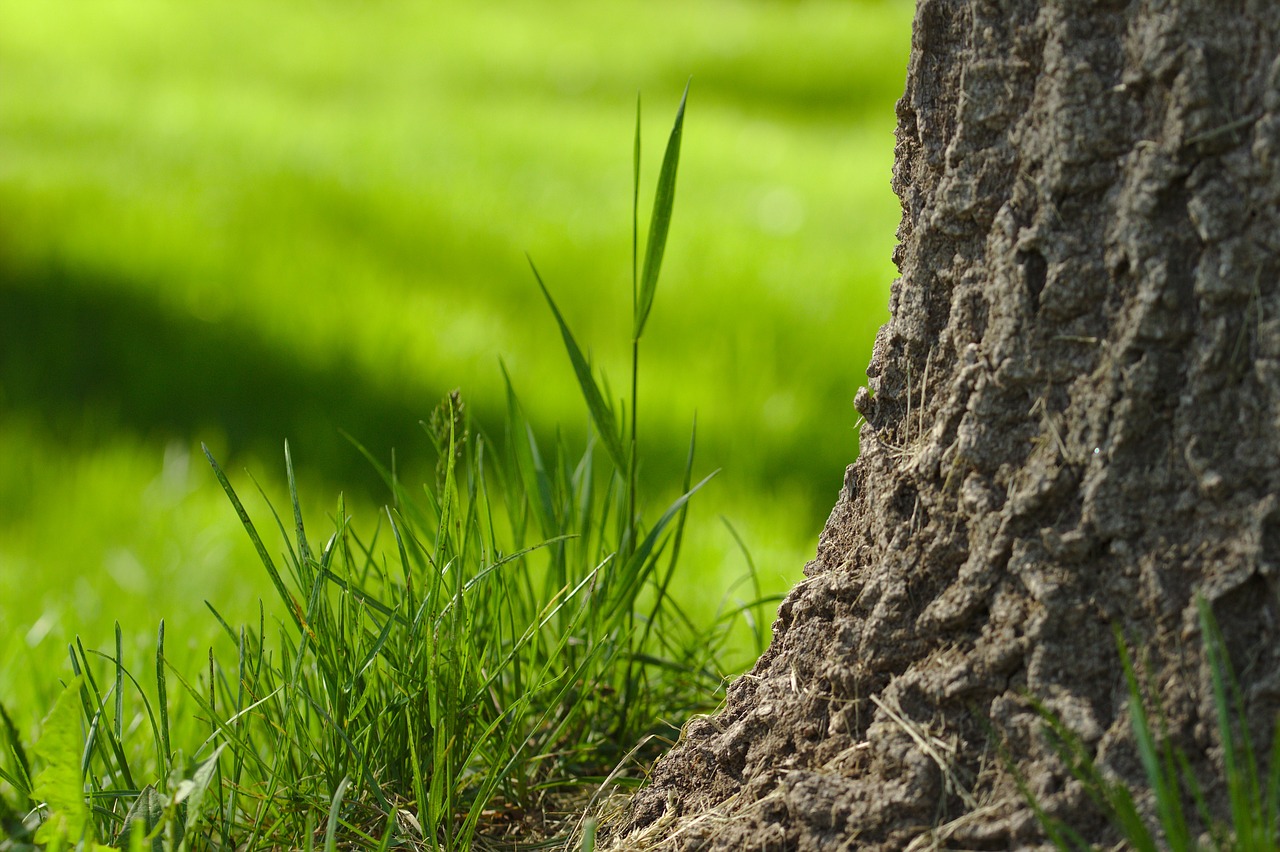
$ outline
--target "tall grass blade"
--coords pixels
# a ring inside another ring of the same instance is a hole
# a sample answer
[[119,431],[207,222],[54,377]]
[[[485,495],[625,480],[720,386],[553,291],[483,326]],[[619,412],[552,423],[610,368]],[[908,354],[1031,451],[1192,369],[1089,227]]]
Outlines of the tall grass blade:
[[304,849],[308,852],[314,852],[315,841],[314,832],[314,815],[312,811],[308,810],[305,817],[304,830],[305,844]]
[[[1157,852],[1156,843],[1139,814],[1131,793],[1122,784],[1108,780],[1101,774],[1079,736],[1065,725],[1040,701],[1033,697],[1029,700],[1043,722],[1052,747],[1073,777],[1081,783],[1085,792],[1138,852]],[[1093,847],[1062,823],[1044,812],[1020,779],[1019,786],[1047,832],[1055,836],[1055,841],[1061,849],[1074,848],[1093,851]],[[1070,845],[1060,844],[1057,838],[1070,841]]]
[[299,559],[305,565],[309,565],[313,560],[312,554],[306,536],[298,497],[296,481],[289,443],[286,439],[284,448],[286,465],[286,470],[290,499],[294,514],[296,539]]
[[[545,536],[555,535],[559,530],[550,480],[546,474],[535,434],[524,413],[506,368],[502,366],[507,402],[507,438],[508,450],[514,469],[507,496],[508,513],[514,522],[515,542],[517,546],[523,546],[525,513],[531,509]],[[518,487],[521,483],[524,487],[522,493]]]
[[[560,529],[560,519],[556,510],[551,478],[548,474],[531,424],[524,422],[529,471],[536,489],[540,514],[545,535],[552,535]],[[521,455],[525,455],[522,450]]]
[[84,760],[87,773],[92,751],[97,748],[105,763],[114,762],[128,788],[136,789],[126,754],[122,744],[108,724],[105,729],[105,743],[97,736],[98,726],[105,713],[105,703],[88,663],[88,657],[78,636],[75,644],[71,649],[73,672],[77,677],[81,677],[81,699],[84,718],[89,721],[90,730]]
[[[646,647],[649,634],[661,611],[667,606],[669,589],[677,567],[683,541],[683,536],[687,515],[687,504],[681,508],[674,535],[671,553],[669,554],[667,570],[658,585],[655,599],[650,609],[645,628],[638,648],[642,649]],[[697,423],[695,418],[691,433],[681,489],[683,493],[691,493],[692,476],[696,447]]]
[[378,852],[388,852],[396,835],[396,821],[397,811],[393,808],[389,813],[384,828],[383,835],[377,848]]
[[612,409],[606,402],[592,374],[591,368],[577,343],[531,258],[528,258],[529,265],[557,323],[591,417],[611,459],[619,471],[628,470],[627,459]]
[[[1277,828],[1273,810],[1276,792],[1263,789],[1250,735],[1243,697],[1231,669],[1228,652],[1208,601],[1202,597],[1197,600],[1199,619],[1210,667],[1214,701],[1222,746],[1227,788],[1236,840],[1241,848],[1268,848],[1274,839]],[[1233,732],[1233,722],[1239,729],[1238,739]],[[1270,773],[1276,774],[1274,761]],[[1280,733],[1280,718],[1275,729]],[[1278,749],[1273,742],[1273,753]]]
[[1266,845],[1273,847],[1280,846],[1280,795],[1280,717],[1278,717],[1272,732],[1272,746],[1267,783],[1267,792],[1265,806],[1263,812],[1263,835]]
[[206,600],[205,606],[209,611],[233,643],[237,641],[237,633],[230,625],[212,603]]
[[341,807],[347,791],[351,783],[351,778],[343,776],[333,796],[326,826],[324,852],[336,852],[336,836]]
[[123,652],[122,633],[120,624],[117,620],[114,625],[115,651],[115,668],[116,674],[114,691],[115,705],[114,732],[117,739],[123,739]]
[[1209,658],[1214,703],[1217,712],[1223,759],[1233,820],[1238,829],[1247,818],[1246,804],[1237,785],[1242,770],[1238,765],[1239,751],[1232,728],[1231,705],[1227,693],[1225,668],[1227,664],[1220,636],[1215,629],[1207,612],[1208,604],[1200,600],[1200,616],[1206,651]]
[[717,471],[710,474],[673,502],[655,524],[621,568],[622,585],[609,602],[605,604],[602,615],[607,619],[614,619],[623,607],[631,607],[640,587],[655,567],[650,559],[670,522],[679,514],[690,498],[716,476]]
[[633,340],[641,337],[653,303],[667,239],[673,208],[685,110],[689,88],[687,84],[679,106],[673,128],[669,136],[659,176],[648,234],[643,272],[640,281],[638,307],[634,320]]
[[742,554],[746,562],[754,596],[753,600],[739,609],[751,630],[755,647],[755,654],[758,658],[763,654],[766,646],[766,637],[767,625],[755,616],[755,610],[764,602],[772,600],[772,596],[764,596],[760,582],[758,568],[744,540],[732,523],[726,518],[722,517],[722,521]]
[[[1010,773],[1021,796],[1031,809],[1037,821],[1045,833],[1053,848],[1062,852],[1073,850],[1089,850],[1089,845],[1076,833],[1057,819],[1047,813],[1030,789],[1023,773],[1013,759],[1005,743],[999,737],[993,737],[996,743],[1000,759]],[[1033,700],[1036,711],[1046,720],[1044,707]],[[988,732],[994,734],[994,729],[988,722]]]
[[[1134,665],[1125,642],[1117,626],[1116,640],[1129,693],[1129,706],[1132,726],[1138,751],[1147,779],[1155,794],[1158,818],[1167,840],[1174,849],[1186,848],[1188,831],[1181,803],[1181,796],[1176,773],[1170,771],[1155,743],[1150,722],[1147,715]],[[1136,847],[1155,849],[1149,830],[1139,821],[1137,825],[1129,828],[1129,839]],[[1130,821],[1128,812],[1119,810],[1127,825]],[[1133,836],[1140,828],[1143,838]]]
[[299,630],[304,629],[297,602],[285,587],[283,580],[248,514],[226,476],[203,441],[201,447],[217,478],[232,504],[271,580],[281,600],[285,605]]
[[160,737],[162,745],[162,750],[160,770],[162,783],[167,785],[168,773],[172,754],[165,668],[165,654],[164,650],[165,630],[165,623],[163,618],[159,624],[156,657],[155,657],[157,692],[157,700],[160,723]]
[[633,166],[632,253],[633,317],[638,316],[639,308],[639,199],[641,144],[641,98],[638,92],[636,106],[636,116],[633,151]]

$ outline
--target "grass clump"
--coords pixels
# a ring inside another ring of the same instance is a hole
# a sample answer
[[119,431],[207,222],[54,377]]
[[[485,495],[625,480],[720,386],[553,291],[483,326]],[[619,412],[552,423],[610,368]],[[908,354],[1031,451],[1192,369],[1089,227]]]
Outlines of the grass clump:
[[638,497],[637,382],[639,342],[652,305],[672,209],[684,110],[682,101],[661,168],[643,267],[639,262],[639,119],[637,115],[631,409],[617,407],[591,367],[536,268],[534,273],[563,337],[592,425],[585,447],[573,452],[559,436],[549,443],[536,437],[509,378],[505,436],[493,441],[472,423],[459,393],[450,393],[424,425],[439,458],[435,480],[418,491],[379,465],[393,500],[371,533],[360,532],[340,500],[324,544],[311,537],[300,506],[291,452],[284,449],[291,513],[271,515],[284,547],[277,557],[221,466],[205,451],[276,592],[274,620],[261,605],[257,624],[236,628],[210,604],[222,637],[201,672],[180,671],[166,654],[164,622],[157,636],[153,671],[136,675],[117,635],[115,653],[88,652],[78,641],[69,649],[73,674],[30,755],[6,713],[0,731],[0,812],[10,852],[32,843],[92,849],[101,841],[129,849],[392,848],[465,849],[531,837],[564,840],[601,779],[619,782],[618,762],[652,754],[666,717],[680,719],[717,701],[728,636],[744,618],[761,646],[761,599],[737,606],[709,625],[694,624],[668,593],[679,563],[688,502],[710,477],[695,483],[692,438],[679,497],[651,518]]
[[[1117,642],[1129,692],[1129,708],[1137,749],[1155,805],[1154,819],[1145,818],[1138,807],[1134,789],[1105,774],[1096,764],[1082,740],[1041,704],[1038,708],[1051,743],[1070,772],[1123,838],[1124,846],[1139,852],[1209,852],[1273,852],[1280,847],[1280,718],[1273,732],[1268,774],[1263,777],[1249,733],[1241,692],[1232,672],[1222,636],[1206,600],[1197,600],[1201,630],[1210,669],[1214,707],[1223,760],[1223,776],[1210,781],[1226,791],[1230,821],[1214,819],[1203,787],[1184,752],[1168,742],[1167,723],[1159,703],[1149,712],[1130,652],[1118,632]],[[1065,852],[1096,849],[1075,830],[1047,813],[1023,784],[1022,791],[1053,845]]]

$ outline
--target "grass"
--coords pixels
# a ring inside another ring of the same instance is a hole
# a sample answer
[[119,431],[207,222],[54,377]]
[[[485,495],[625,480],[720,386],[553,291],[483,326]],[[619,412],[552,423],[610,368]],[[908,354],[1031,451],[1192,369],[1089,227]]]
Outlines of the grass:
[[[1158,694],[1152,684],[1142,685],[1123,637],[1116,635],[1129,692],[1129,708],[1134,737],[1149,788],[1145,791],[1129,787],[1100,770],[1083,741],[1043,706],[1039,707],[1050,742],[1070,772],[1119,833],[1127,847],[1142,852],[1169,850],[1173,852],[1270,852],[1280,847],[1280,718],[1273,731],[1268,774],[1263,776],[1248,730],[1241,692],[1232,672],[1222,636],[1206,600],[1198,600],[1201,633],[1210,670],[1218,737],[1223,758],[1222,776],[1208,779],[1197,778],[1184,751],[1168,743],[1167,722],[1157,701],[1153,712],[1144,701],[1143,693]],[[1048,814],[1023,785],[1023,792],[1053,845],[1064,852],[1096,849],[1070,826]],[[1225,821],[1211,812],[1205,790],[1225,790],[1230,817]],[[1136,803],[1144,792],[1154,800],[1154,813],[1145,815]]]
[[[285,434],[300,460],[296,501],[307,519],[332,513],[331,493],[344,489],[346,513],[367,520],[385,491],[366,459],[337,434],[341,426],[407,481],[435,477],[414,422],[455,384],[465,388],[474,434],[495,435],[486,471],[507,453],[507,384],[493,361],[503,358],[549,470],[561,447],[585,448],[592,422],[520,255],[530,247],[592,364],[624,377],[634,362],[634,304],[627,304],[629,173],[616,153],[634,140],[628,114],[638,88],[674,95],[692,72],[699,95],[696,130],[683,148],[682,215],[663,267],[680,283],[677,310],[657,311],[644,330],[645,378],[628,407],[645,411],[641,462],[628,467],[637,516],[657,518],[681,493],[691,417],[698,411],[700,453],[726,468],[681,528],[682,575],[665,592],[696,624],[714,621],[720,592],[741,570],[734,537],[716,516],[734,517],[761,568],[758,583],[735,590],[748,601],[790,585],[804,561],[855,445],[852,418],[830,415],[831,399],[851,398],[885,305],[896,203],[888,189],[893,100],[901,91],[910,3],[481,3],[444,11],[395,0],[361,7],[325,2],[171,4],[144,0],[63,8],[26,0],[0,5],[0,212],[0,624],[0,699],[13,717],[13,737],[31,744],[69,676],[70,644],[85,674],[114,685],[116,665],[87,649],[103,649],[144,684],[125,701],[123,736],[144,693],[156,710],[156,624],[163,616],[172,742],[193,753],[196,699],[172,679],[208,670],[211,633],[222,630],[201,603],[214,600],[227,625],[250,624],[269,648],[293,610],[262,571],[243,570],[258,558],[198,451],[203,439],[224,463],[251,518],[271,517],[267,498],[290,488],[276,461]],[[746,660],[758,637],[759,622],[725,639]],[[214,675],[238,666],[239,639],[216,654]],[[142,777],[155,756],[136,746],[124,756]],[[191,781],[197,762],[183,756],[166,771]],[[234,477],[244,467],[261,474],[262,493]]]
[[[582,811],[599,785],[634,782],[626,766],[653,756],[668,723],[714,705],[727,670],[726,647],[734,630],[746,625],[761,652],[770,597],[731,606],[713,623],[699,626],[668,594],[680,566],[688,502],[711,478],[693,482],[694,442],[690,442],[680,495],[655,519],[638,513],[637,361],[632,365],[631,409],[615,408],[535,268],[534,277],[558,323],[593,429],[584,449],[572,453],[564,439],[542,445],[509,381],[505,435],[495,442],[474,424],[459,393],[447,395],[425,426],[437,453],[435,477],[417,494],[392,470],[380,469],[394,499],[378,526],[363,536],[340,500],[324,545],[309,538],[288,445],[285,454],[290,514],[270,515],[285,550],[276,558],[232,483],[207,448],[205,452],[269,579],[281,617],[235,627],[210,603],[221,637],[198,669],[176,664],[166,649],[166,623],[161,620],[148,668],[127,657],[119,625],[111,651],[90,651],[78,640],[69,648],[72,678],[52,705],[33,748],[3,713],[0,815],[11,843],[84,848],[230,849],[338,847],[464,849],[529,837],[567,843]],[[660,170],[643,264],[639,250],[639,126],[635,148],[634,358],[652,308],[672,209],[684,115],[682,101]],[[584,844],[591,846],[595,823],[584,822]]]
[[[217,600],[230,623],[255,621],[257,599],[272,592],[202,460],[204,441],[229,471],[253,470],[271,495],[288,488],[277,460],[285,436],[299,461],[297,489],[305,513],[323,518],[339,489],[356,517],[371,517],[386,494],[379,477],[338,431],[354,436],[407,481],[431,477],[429,445],[415,423],[453,387],[462,387],[477,425],[501,436],[506,414],[502,358],[540,441],[583,442],[590,426],[556,329],[522,257],[530,250],[591,362],[623,382],[631,365],[630,240],[632,109],[639,88],[668,116],[692,73],[698,100],[682,155],[680,211],[663,265],[673,305],[657,308],[645,331],[641,483],[651,512],[678,497],[692,416],[698,414],[700,456],[725,472],[697,503],[684,534],[690,578],[670,591],[693,616],[714,618],[719,590],[736,579],[741,559],[719,516],[730,517],[750,546],[765,590],[783,590],[797,579],[856,447],[851,400],[885,309],[898,207],[889,189],[894,99],[901,93],[911,10],[910,2],[762,2],[474,3],[443,10],[401,0],[372,3],[124,0],[77,7],[13,0],[0,6],[0,387],[0,688],[22,730],[33,731],[75,634],[89,647],[110,648],[118,620],[129,659],[148,653],[159,616],[170,624],[168,655],[197,661],[206,642],[203,600]],[[254,488],[240,489],[254,517],[269,510]],[[664,130],[644,142],[660,152]]]
[[[713,701],[732,646],[759,649],[768,596],[756,591],[710,620],[689,604],[721,579],[704,567],[680,588],[677,565],[727,562],[687,514],[694,486],[684,413],[702,404],[702,442],[731,467],[714,506],[769,526],[769,562],[798,567],[854,447],[849,425],[830,415],[831,400],[851,396],[884,307],[895,205],[887,189],[892,100],[900,89],[910,3],[558,4],[479,4],[446,13],[409,4],[121,2],[61,9],[30,1],[0,6],[0,203],[7,225],[0,242],[0,620],[0,740],[0,846],[119,843],[128,848],[410,846],[457,848],[509,831],[565,837],[556,809],[579,811],[617,763],[646,757],[664,726]],[[693,70],[705,105],[685,156],[695,177],[682,188],[685,251],[628,247],[612,225],[628,215],[614,153],[630,137],[617,117],[635,89],[671,90]],[[1139,848],[1191,848],[1183,802],[1202,804],[1182,757],[1158,745],[1127,657],[1136,733],[1157,803],[1158,827],[1137,818],[1131,793],[1102,778],[1059,730],[1078,772]],[[1260,781],[1251,745],[1230,726],[1231,682],[1219,650],[1213,670],[1233,824],[1213,828],[1216,848],[1275,848],[1276,776]],[[325,482],[360,482],[336,509],[325,546],[309,538],[323,486],[269,477],[257,503],[214,464],[234,515],[192,462],[193,433],[258,471],[280,435],[292,433]],[[384,474],[395,504],[371,529],[361,526],[368,459],[335,449],[336,422],[375,446],[411,447],[414,408],[461,381],[476,409],[448,395],[433,422],[439,474],[406,458]],[[559,291],[543,288],[573,362],[572,378],[557,377],[545,327],[528,320],[539,294],[520,282],[519,255],[534,244]],[[685,286],[678,314],[647,324],[663,259]],[[631,375],[626,411],[614,409],[596,366]],[[623,293],[613,259],[633,256],[629,323]],[[587,355],[570,328],[625,343]],[[288,489],[289,518],[276,517],[265,496]],[[275,521],[283,545],[269,545],[253,519]],[[151,611],[169,614],[148,640],[139,625]],[[638,384],[639,343],[646,330],[648,382]],[[423,493],[405,487],[407,470],[429,474]],[[253,558],[265,569],[250,579],[230,568]],[[191,611],[200,599],[227,602],[201,618]],[[504,352],[512,379],[491,369],[494,351]],[[519,399],[511,388],[521,377],[538,392]],[[1078,844],[1065,826],[1052,827],[1065,849]],[[637,410],[647,412],[643,467]]]
[[[11,404],[74,407],[65,417],[74,422],[86,399],[109,410],[108,391],[127,403],[106,413],[111,430],[191,434],[220,423],[226,449],[272,457],[284,433],[328,468],[345,486],[368,473],[321,424],[338,424],[378,446],[405,446],[406,430],[384,437],[387,422],[420,416],[405,399],[436,399],[456,384],[468,388],[479,421],[500,424],[502,387],[491,366],[497,349],[516,375],[535,376],[544,390],[527,401],[535,424],[572,428],[573,384],[559,379],[545,324],[528,321],[538,303],[523,285],[522,253],[535,247],[544,271],[562,281],[565,316],[601,341],[626,341],[625,267],[628,175],[615,153],[630,141],[627,111],[636,90],[671,91],[693,73],[700,86],[699,132],[685,152],[694,174],[685,192],[686,234],[667,262],[685,286],[682,311],[651,327],[651,377],[678,377],[660,394],[640,388],[652,417],[653,465],[679,473],[685,411],[702,406],[708,451],[732,453],[731,475],[784,483],[824,509],[837,485],[818,489],[810,475],[846,464],[854,449],[851,429],[826,427],[828,404],[862,381],[849,339],[864,353],[884,315],[896,204],[888,188],[893,100],[900,92],[907,31],[905,4],[767,3],[608,7],[582,3],[444,13],[394,1],[361,11],[334,4],[168,4],[133,0],[60,18],[38,3],[7,3],[0,19],[0,62],[12,94],[0,108],[0,201],[10,224],[0,254],[10,300],[40,289],[44,311],[110,317],[104,349],[129,353],[131,369],[85,378],[60,358],[18,359],[4,381]],[[254,370],[230,360],[244,384],[231,419],[190,387],[190,378],[234,394],[194,351],[185,385],[130,344],[128,333],[153,338],[176,326],[180,340],[226,333],[226,349],[254,348],[257,362],[288,360],[297,389],[346,368],[362,381],[356,401],[331,392],[327,404],[253,425],[239,411],[262,409],[286,377],[253,394]],[[624,375],[626,344],[595,353],[613,375]],[[290,33],[288,49],[263,32]],[[15,323],[4,336],[32,337]],[[822,447],[820,460],[796,446]]]

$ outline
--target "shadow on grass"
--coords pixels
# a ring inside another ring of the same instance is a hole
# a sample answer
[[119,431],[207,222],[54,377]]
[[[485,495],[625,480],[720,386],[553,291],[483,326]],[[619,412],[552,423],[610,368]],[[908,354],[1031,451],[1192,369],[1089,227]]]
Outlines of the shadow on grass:
[[322,368],[301,364],[288,352],[233,319],[211,323],[157,304],[112,281],[54,269],[19,276],[0,268],[0,409],[25,413],[46,426],[53,440],[92,447],[113,430],[127,430],[146,440],[206,441],[232,459],[249,453],[278,461],[286,437],[307,469],[344,488],[382,499],[386,492],[373,469],[340,433],[345,430],[381,459],[389,459],[392,447],[422,467],[430,463],[430,443],[418,424],[450,387],[423,381],[410,388],[379,387],[371,378],[336,359]]
[[[341,433],[350,434],[383,462],[390,462],[392,449],[409,482],[429,473],[435,463],[431,444],[419,424],[454,385],[450,376],[372,376],[343,362],[338,348],[329,364],[301,364],[294,354],[233,317],[211,323],[138,294],[135,288],[96,273],[52,266],[18,272],[0,265],[0,411],[23,414],[46,428],[51,439],[88,452],[116,431],[127,431],[146,441],[206,442],[231,467],[247,456],[278,462],[287,437],[302,468],[338,489],[383,503],[388,493],[379,476]],[[815,519],[828,508],[842,474],[838,460],[799,440],[788,446],[760,446],[758,456],[734,472],[740,482],[759,491],[793,482],[812,495]],[[651,435],[643,478],[658,486],[679,481],[687,450],[687,435]],[[493,439],[502,438],[505,400],[466,397],[477,424]],[[707,469],[724,464],[725,453],[714,435],[703,434],[698,453]],[[581,442],[583,424],[571,423],[561,431],[571,444]],[[555,424],[539,424],[544,436]]]

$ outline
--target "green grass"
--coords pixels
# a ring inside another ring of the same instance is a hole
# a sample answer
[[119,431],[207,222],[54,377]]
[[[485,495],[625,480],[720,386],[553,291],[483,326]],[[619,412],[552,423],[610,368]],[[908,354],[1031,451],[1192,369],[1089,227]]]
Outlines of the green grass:
[[[1129,692],[1129,709],[1135,741],[1148,786],[1145,791],[1129,787],[1103,772],[1095,763],[1086,744],[1041,704],[1037,708],[1045,722],[1046,735],[1068,770],[1119,833],[1127,847],[1141,852],[1209,852],[1271,852],[1280,847],[1280,718],[1273,730],[1268,772],[1264,777],[1249,734],[1242,696],[1227,657],[1224,640],[1207,601],[1199,599],[1199,623],[1210,670],[1218,737],[1223,759],[1221,774],[1208,779],[1197,777],[1185,753],[1168,742],[1167,725],[1154,683],[1141,684],[1124,637],[1116,635]],[[1053,845],[1064,852],[1097,849],[1069,825],[1049,815],[1023,785],[1023,791]],[[1229,816],[1212,813],[1206,791],[1225,790]],[[1145,792],[1154,800],[1154,813],[1144,815],[1137,802]],[[1149,708],[1143,694],[1156,695],[1154,708]]]
[[[5,712],[0,763],[0,820],[14,842],[94,848],[100,842],[154,850],[310,848],[321,836],[327,850],[343,844],[460,850],[503,840],[571,841],[578,820],[557,818],[557,810],[589,809],[591,790],[633,780],[629,762],[651,757],[671,723],[714,705],[730,667],[726,648],[735,629],[747,629],[757,655],[765,642],[763,622],[776,599],[759,595],[701,626],[669,595],[679,569],[689,501],[712,477],[694,483],[695,442],[691,439],[679,497],[654,518],[638,512],[637,361],[632,364],[629,409],[613,405],[536,270],[534,276],[558,324],[593,428],[583,450],[539,441],[510,382],[503,439],[491,440],[470,418],[460,393],[449,394],[425,424],[438,463],[420,494],[391,470],[380,469],[394,499],[380,523],[363,535],[340,499],[326,543],[309,538],[289,447],[285,451],[290,513],[270,515],[285,551],[276,557],[225,472],[204,450],[266,574],[279,616],[236,626],[208,604],[221,635],[200,664],[169,652],[162,619],[149,667],[126,649],[119,625],[107,652],[70,646],[71,680],[53,703],[32,748]],[[632,351],[636,358],[654,300],[673,204],[684,110],[683,101],[660,170],[643,263],[635,227]],[[638,197],[640,148],[634,168]]]
[[[668,261],[683,307],[650,329],[653,386],[640,389],[653,416],[654,463],[678,471],[685,411],[701,408],[708,449],[732,458],[734,477],[778,484],[823,511],[839,481],[815,482],[853,457],[852,421],[830,426],[832,401],[852,397],[885,307],[896,205],[888,190],[893,100],[901,91],[908,4],[746,3],[522,6],[505,2],[449,13],[408,3],[383,3],[372,9],[320,3],[170,5],[135,1],[52,15],[45,4],[16,2],[0,13],[0,64],[11,94],[0,108],[0,206],[9,224],[0,257],[13,289],[41,288],[49,306],[106,316],[144,340],[177,325],[183,338],[224,331],[229,346],[271,344],[257,359],[288,357],[301,385],[346,367],[365,383],[353,404],[330,398],[315,417],[227,423],[204,396],[171,380],[129,382],[145,355],[106,382],[78,381],[74,365],[38,362],[5,379],[12,402],[69,394],[68,406],[109,391],[127,398],[113,425],[187,433],[220,424],[233,451],[248,446],[269,458],[285,433],[316,456],[343,455],[332,422],[385,448],[408,436],[386,424],[422,415],[407,399],[435,399],[457,384],[468,389],[483,422],[500,422],[494,353],[544,388],[527,403],[536,424],[569,423],[573,386],[557,379],[556,356],[521,269],[524,252],[535,251],[546,274],[566,282],[563,308],[611,372],[621,376],[629,353],[602,342],[622,339],[628,311],[619,262],[626,254],[628,113],[636,91],[672,92],[692,73],[699,82],[698,128],[686,150],[685,231]],[[192,355],[194,377],[222,391],[218,377]],[[236,409],[263,407],[271,389],[236,401]],[[367,472],[347,453],[343,483]]]
[[[45,838],[112,841],[134,819],[133,849],[217,845],[464,844],[477,830],[500,831],[525,815],[577,806],[632,745],[713,700],[720,676],[742,666],[763,640],[761,600],[794,580],[855,449],[851,400],[885,307],[897,205],[888,190],[893,99],[902,91],[910,2],[488,2],[441,9],[408,2],[57,3],[10,0],[0,17],[0,501],[0,741],[0,826],[17,838],[32,798],[48,803]],[[645,322],[650,288],[629,237],[631,110],[636,89],[673,96],[692,73],[695,99],[663,305]],[[1094,779],[1137,848],[1186,842],[1182,800],[1196,796],[1177,755],[1159,748],[1130,671],[1136,722],[1162,825],[1134,822],[1131,794]],[[1233,825],[1214,836],[1219,848],[1274,848],[1277,779],[1259,780],[1250,747],[1223,721]],[[589,389],[602,373],[564,368],[560,334],[524,264],[530,250],[580,354],[613,377],[632,375],[643,333],[645,378],[634,394]],[[233,472],[224,481],[254,524],[273,523],[270,501],[290,507],[277,533],[248,537],[197,449],[199,442],[261,477],[262,493]],[[424,436],[415,422],[454,385],[464,387],[470,418]],[[726,470],[688,503],[688,438],[695,410],[701,455]],[[724,597],[745,563],[716,514],[732,517],[764,570]],[[397,449],[390,513],[376,466],[338,435],[351,433],[385,466]],[[273,474],[286,435],[301,459],[298,477]],[[1227,721],[1231,686],[1215,656],[1215,701]],[[306,537],[328,515],[333,539]],[[452,461],[436,479],[433,449]]]
[[408,2],[167,3],[142,0],[77,5],[13,0],[0,6],[0,446],[0,694],[15,704],[20,728],[32,731],[77,633],[89,647],[111,647],[117,620],[134,659],[162,616],[170,622],[170,654],[198,655],[206,629],[203,600],[217,600],[232,623],[250,620],[267,586],[198,451],[205,441],[232,472],[251,469],[271,494],[286,487],[277,462],[285,437],[295,449],[303,510],[320,518],[340,489],[358,516],[370,517],[387,492],[342,429],[408,478],[429,476],[429,444],[415,425],[448,390],[460,385],[481,428],[500,435],[505,417],[502,358],[541,441],[582,441],[589,426],[553,320],[530,281],[524,252],[532,253],[583,349],[616,380],[627,377],[631,355],[630,252],[632,112],[637,89],[649,93],[647,111],[670,115],[689,75],[696,78],[677,217],[664,263],[665,285],[645,334],[640,477],[655,511],[677,496],[691,420],[697,414],[702,458],[725,472],[694,509],[684,538],[691,578],[672,592],[703,619],[741,570],[741,555],[719,516],[729,517],[749,545],[768,591],[794,583],[856,449],[851,401],[885,308],[897,204],[888,188],[894,100],[902,91],[910,2],[478,3],[439,9]]
[[[479,3],[443,10],[406,2],[167,3],[145,0],[82,5],[15,0],[0,7],[0,358],[0,699],[28,744],[71,676],[68,645],[90,650],[83,671],[114,684],[114,665],[93,656],[97,648],[128,665],[155,703],[156,624],[167,623],[164,658],[171,673],[205,672],[216,625],[203,602],[213,601],[227,624],[264,624],[255,641],[270,645],[290,616],[199,451],[201,441],[213,448],[253,518],[264,519],[289,487],[277,461],[286,436],[298,461],[297,499],[305,518],[330,516],[335,492],[367,533],[388,493],[373,467],[340,433],[345,430],[406,482],[433,479],[431,442],[416,424],[451,387],[462,386],[477,433],[503,449],[509,417],[501,358],[549,466],[562,446],[583,449],[593,428],[557,330],[523,258],[531,252],[584,356],[617,380],[631,372],[637,290],[628,302],[634,93],[652,93],[645,111],[668,115],[691,74],[695,105],[682,155],[680,208],[663,261],[664,289],[643,332],[644,373],[636,394],[602,394],[645,417],[625,473],[638,516],[655,519],[681,494],[691,423],[697,415],[700,458],[725,471],[696,497],[682,531],[682,564],[666,595],[695,624],[714,624],[727,590],[729,608],[786,588],[797,578],[855,449],[851,400],[885,307],[897,205],[888,189],[893,101],[901,90],[912,4],[903,2]],[[194,698],[170,681],[174,739],[191,755]],[[720,675],[746,664],[759,636],[760,623],[729,633]],[[759,590],[742,578],[739,532],[759,567]],[[221,648],[216,665],[234,673],[238,650]],[[166,772],[190,776],[194,758],[175,759]],[[263,494],[236,473],[247,469],[261,480]],[[331,797],[315,821],[321,843]],[[145,748],[125,758],[149,767]]]

